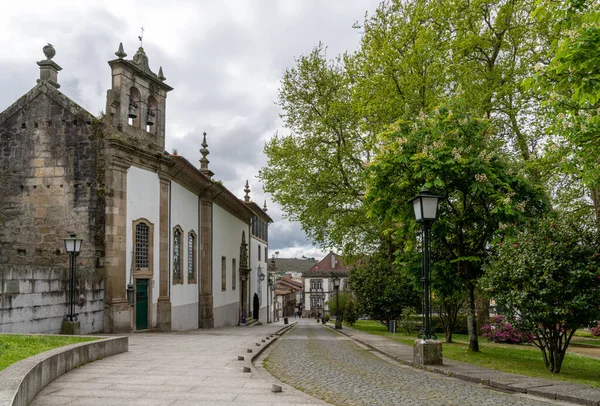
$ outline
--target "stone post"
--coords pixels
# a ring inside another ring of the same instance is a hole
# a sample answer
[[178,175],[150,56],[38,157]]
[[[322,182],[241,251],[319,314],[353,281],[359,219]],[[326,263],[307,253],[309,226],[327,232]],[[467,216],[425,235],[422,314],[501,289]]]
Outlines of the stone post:
[[200,238],[201,249],[200,256],[201,259],[200,264],[200,323],[199,328],[214,328],[212,281],[212,201],[201,198],[200,206],[200,223],[201,221]]
[[114,161],[110,165],[107,180],[106,190],[108,191],[106,198],[106,250],[105,269],[106,273],[105,280],[105,333],[121,333],[131,331],[132,310],[126,298],[126,272],[127,268],[126,257],[126,242],[127,176],[128,164]]
[[160,214],[159,227],[159,256],[160,260],[159,265],[159,293],[157,303],[157,323],[160,331],[171,331],[171,304],[168,290],[169,282],[169,264],[170,260],[169,251],[169,238],[170,234],[169,223],[169,208],[170,179],[160,176],[159,209]]
[[437,340],[424,340],[419,338],[414,341],[414,356],[413,360],[416,365],[443,365],[442,350],[442,343]]

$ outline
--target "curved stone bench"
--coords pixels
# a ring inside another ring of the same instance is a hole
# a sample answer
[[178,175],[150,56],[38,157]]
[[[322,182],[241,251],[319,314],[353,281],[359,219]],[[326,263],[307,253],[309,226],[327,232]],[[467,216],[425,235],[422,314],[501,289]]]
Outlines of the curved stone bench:
[[0,372],[0,406],[28,406],[40,391],[53,380],[74,368],[105,357],[128,351],[128,337],[99,337],[95,341],[73,344],[47,351],[25,359],[9,366]]

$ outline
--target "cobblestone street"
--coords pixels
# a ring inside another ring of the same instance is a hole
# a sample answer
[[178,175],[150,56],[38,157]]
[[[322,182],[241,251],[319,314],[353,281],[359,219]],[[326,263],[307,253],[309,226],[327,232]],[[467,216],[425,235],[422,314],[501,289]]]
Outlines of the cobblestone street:
[[360,347],[347,337],[338,334],[325,326],[319,325],[314,320],[302,319],[299,324],[276,343],[266,359],[265,368],[278,379],[309,394],[333,404],[342,405],[539,405],[557,404],[549,401],[535,399],[516,394],[499,392],[466,382],[415,369],[393,361],[384,360],[368,349]]

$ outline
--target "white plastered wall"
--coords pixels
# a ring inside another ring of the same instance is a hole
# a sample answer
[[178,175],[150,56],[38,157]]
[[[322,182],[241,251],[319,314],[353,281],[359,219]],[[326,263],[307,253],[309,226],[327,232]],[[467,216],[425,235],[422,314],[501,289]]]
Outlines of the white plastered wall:
[[[249,234],[248,224],[236,217],[217,205],[213,203],[213,219],[212,230],[213,236],[212,247],[213,251],[212,270],[214,327],[238,325],[241,282],[239,281],[240,247],[242,240],[242,232],[246,233],[246,242],[249,243]],[[221,277],[222,257],[225,257],[226,273],[226,289],[222,291]],[[232,289],[232,258],[236,258],[236,290]],[[249,277],[253,279],[253,272]]]
[[[181,248],[183,284],[173,284],[172,270],[173,266],[173,252],[171,243],[170,255],[171,313],[172,330],[198,329],[198,299],[199,255],[200,251],[198,247],[200,235],[198,228],[198,197],[194,194],[175,182],[171,182],[171,196],[170,213],[171,219],[170,238],[173,242],[173,231],[177,225],[182,229],[182,244]],[[196,283],[189,283],[188,262],[189,255],[188,238],[190,232],[195,233],[196,256],[195,260],[196,272]]]
[[132,265],[133,235],[133,221],[143,218],[147,220],[154,225],[153,240],[153,277],[149,284],[149,310],[152,315],[151,325],[156,327],[156,315],[157,301],[159,289],[159,265],[160,261],[159,252],[159,212],[160,182],[157,173],[131,166],[127,172],[127,201],[126,224],[127,268],[126,272],[127,282],[129,284]]
[[[265,247],[268,253],[268,247],[266,243],[251,236],[250,243],[250,267],[252,271],[250,275],[250,313],[252,310],[253,297],[255,293],[259,294],[260,312],[259,320],[266,323],[267,305],[268,274],[267,272],[267,258],[265,258]],[[260,281],[258,270],[259,264],[262,272],[265,276],[263,281]],[[258,256],[259,247],[260,247],[260,262]]]

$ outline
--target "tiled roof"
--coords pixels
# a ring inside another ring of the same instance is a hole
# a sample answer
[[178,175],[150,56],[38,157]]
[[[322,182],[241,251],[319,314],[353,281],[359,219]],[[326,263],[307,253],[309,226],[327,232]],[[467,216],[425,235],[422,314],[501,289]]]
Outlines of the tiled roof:
[[308,270],[304,272],[304,277],[319,276],[341,276],[343,277],[348,276],[350,268],[344,265],[341,257],[331,251],[328,255]]
[[303,286],[304,285],[300,282],[295,281],[290,278],[286,277],[279,277],[276,281],[276,290],[284,290],[288,292],[286,293],[289,293],[302,290]]
[[275,258],[275,264],[278,272],[304,272],[313,266],[317,261],[310,259],[284,258]]

